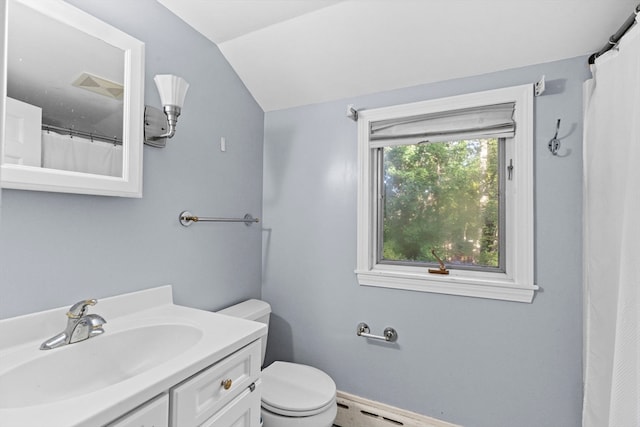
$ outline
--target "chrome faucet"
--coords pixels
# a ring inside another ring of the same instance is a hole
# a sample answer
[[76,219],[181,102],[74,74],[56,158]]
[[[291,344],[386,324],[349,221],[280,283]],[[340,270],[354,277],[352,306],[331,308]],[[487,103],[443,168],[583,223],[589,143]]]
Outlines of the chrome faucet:
[[72,306],[66,314],[68,318],[66,327],[64,331],[46,340],[40,347],[41,350],[47,350],[85,340],[104,333],[103,325],[108,322],[98,314],[86,314],[88,306],[94,306],[98,301],[94,299],[77,302]]

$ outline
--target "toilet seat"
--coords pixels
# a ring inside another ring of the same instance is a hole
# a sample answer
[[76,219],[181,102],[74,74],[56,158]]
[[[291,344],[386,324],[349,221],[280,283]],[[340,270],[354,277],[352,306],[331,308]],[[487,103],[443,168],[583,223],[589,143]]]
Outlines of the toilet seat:
[[262,407],[273,413],[291,417],[304,417],[318,414],[335,404],[336,388],[334,381],[327,374],[320,370],[306,365],[277,361],[262,371],[263,388],[262,393]]

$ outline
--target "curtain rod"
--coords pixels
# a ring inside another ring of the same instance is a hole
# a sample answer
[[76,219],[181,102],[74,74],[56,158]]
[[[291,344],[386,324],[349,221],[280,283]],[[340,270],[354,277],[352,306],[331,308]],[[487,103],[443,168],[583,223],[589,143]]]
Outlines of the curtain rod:
[[634,13],[632,13],[618,30],[615,34],[610,37],[608,42],[602,49],[595,53],[590,56],[588,60],[589,64],[594,64],[595,60],[600,56],[607,52],[613,48],[618,44],[620,40],[631,28],[635,23],[636,19],[636,15],[640,13],[640,4],[634,9]]
[[122,145],[122,141],[120,138],[91,133],[89,132],[77,130],[45,124],[42,124],[42,131],[53,131],[57,133],[63,134],[67,134],[71,136],[75,135],[88,138],[94,140],[110,143],[117,145]]

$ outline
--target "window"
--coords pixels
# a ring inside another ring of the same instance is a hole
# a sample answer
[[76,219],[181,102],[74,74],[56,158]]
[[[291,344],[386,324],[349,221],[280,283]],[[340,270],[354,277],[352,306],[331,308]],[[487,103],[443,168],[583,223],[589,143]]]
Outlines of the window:
[[533,282],[533,188],[532,87],[529,85],[359,112],[358,264],[356,271],[360,285],[376,286],[527,302],[531,302],[536,288]]
[[381,158],[376,180],[381,187],[378,202],[380,237],[378,241],[377,262],[384,264],[420,265],[433,268],[438,266],[437,255],[445,260],[450,269],[472,269],[482,271],[504,271],[504,206],[503,159],[505,138],[482,138],[478,139],[449,141],[378,148],[375,155]]

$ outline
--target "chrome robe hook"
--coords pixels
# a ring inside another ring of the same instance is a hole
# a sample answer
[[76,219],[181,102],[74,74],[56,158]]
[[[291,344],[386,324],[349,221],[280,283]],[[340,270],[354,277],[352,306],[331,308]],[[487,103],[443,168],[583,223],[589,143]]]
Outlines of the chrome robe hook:
[[552,155],[556,156],[558,155],[558,151],[560,147],[561,142],[560,141],[557,137],[558,137],[559,128],[560,128],[561,119],[558,119],[557,121],[555,134],[548,144],[549,151],[553,154]]

